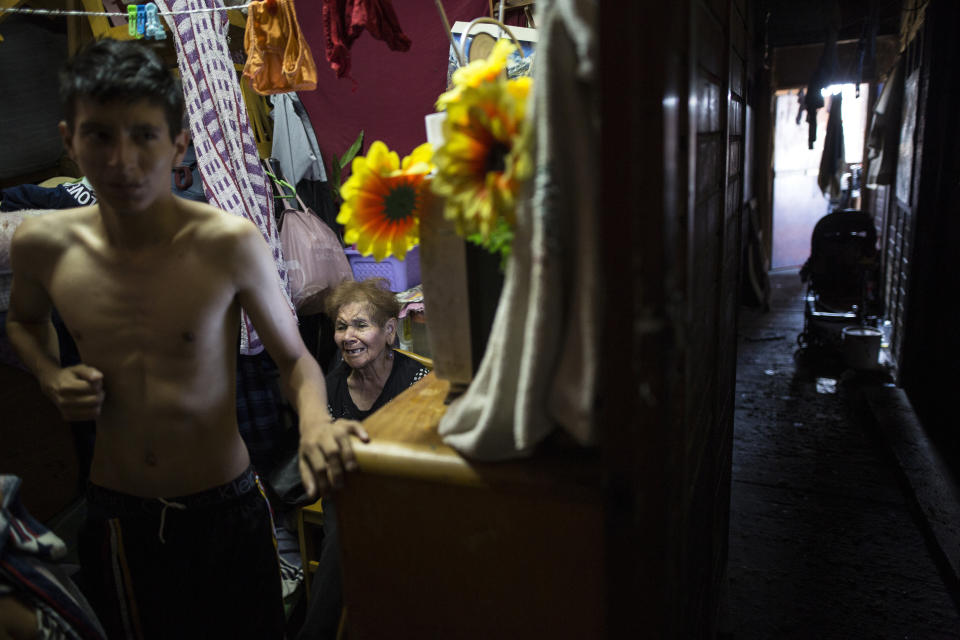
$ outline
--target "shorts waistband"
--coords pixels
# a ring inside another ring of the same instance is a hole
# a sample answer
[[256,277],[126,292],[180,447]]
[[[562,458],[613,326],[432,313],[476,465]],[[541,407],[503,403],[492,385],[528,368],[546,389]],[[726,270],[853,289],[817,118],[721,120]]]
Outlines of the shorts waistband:
[[259,482],[258,477],[251,465],[231,482],[193,494],[166,498],[150,498],[131,495],[103,487],[89,482],[86,489],[86,498],[88,505],[111,511],[123,512],[146,511],[161,511],[166,504],[176,503],[187,509],[200,508],[222,503],[241,497],[258,487]]

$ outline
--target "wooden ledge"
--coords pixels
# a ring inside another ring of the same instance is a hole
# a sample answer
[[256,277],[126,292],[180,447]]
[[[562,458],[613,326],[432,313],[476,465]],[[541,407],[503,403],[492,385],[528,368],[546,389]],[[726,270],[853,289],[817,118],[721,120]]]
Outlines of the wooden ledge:
[[599,489],[600,469],[596,454],[581,448],[543,451],[532,457],[514,461],[494,463],[471,462],[443,442],[436,429],[447,408],[445,402],[451,384],[431,373],[365,420],[363,424],[372,439],[368,444],[354,440],[354,450],[362,473],[404,477],[440,483],[484,487],[510,486],[514,488],[526,487],[540,492],[561,490],[567,494],[578,488],[594,495]]

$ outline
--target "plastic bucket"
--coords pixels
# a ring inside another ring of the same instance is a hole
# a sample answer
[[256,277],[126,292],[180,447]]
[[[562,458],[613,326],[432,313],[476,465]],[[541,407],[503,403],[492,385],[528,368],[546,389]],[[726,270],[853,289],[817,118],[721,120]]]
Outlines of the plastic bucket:
[[847,326],[842,331],[843,356],[847,365],[853,369],[866,370],[877,369],[882,338],[882,332],[876,328],[864,326]]

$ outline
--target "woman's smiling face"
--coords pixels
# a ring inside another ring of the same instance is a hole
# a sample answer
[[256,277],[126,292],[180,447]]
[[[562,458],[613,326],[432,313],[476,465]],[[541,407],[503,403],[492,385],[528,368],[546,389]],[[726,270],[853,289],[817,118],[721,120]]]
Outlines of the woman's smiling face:
[[382,356],[393,340],[395,320],[391,318],[383,327],[374,321],[367,305],[359,302],[344,304],[339,310],[334,325],[334,340],[340,350],[346,364],[353,369],[362,369]]

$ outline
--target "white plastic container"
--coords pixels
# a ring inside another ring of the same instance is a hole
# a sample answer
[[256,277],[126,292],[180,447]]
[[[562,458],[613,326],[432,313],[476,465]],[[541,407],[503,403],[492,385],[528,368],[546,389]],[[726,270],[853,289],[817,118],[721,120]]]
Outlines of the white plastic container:
[[879,356],[883,334],[879,329],[865,326],[847,326],[842,331],[842,350],[845,362],[851,368],[861,370],[873,370],[879,367]]

